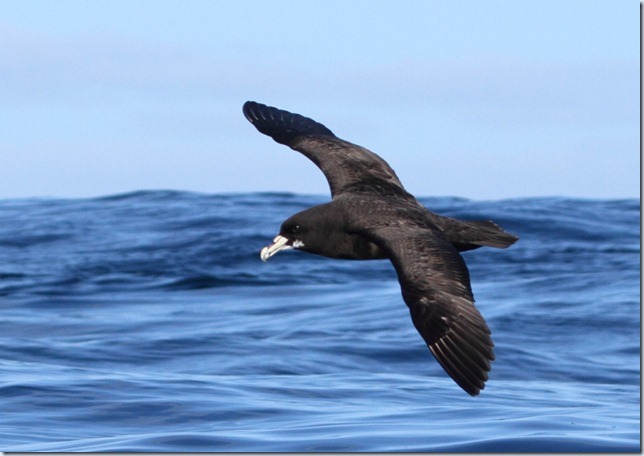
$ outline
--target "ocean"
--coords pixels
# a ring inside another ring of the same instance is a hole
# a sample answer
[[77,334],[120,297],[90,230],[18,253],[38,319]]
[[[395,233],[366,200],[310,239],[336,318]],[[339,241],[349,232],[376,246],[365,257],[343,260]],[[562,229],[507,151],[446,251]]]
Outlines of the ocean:
[[491,327],[496,356],[486,387],[477,398],[468,396],[443,372],[414,328],[389,261],[342,261],[291,251],[261,263],[258,251],[276,235],[283,220],[299,210],[327,201],[328,197],[282,193],[206,194],[172,191],[145,191],[90,199],[0,199],[0,451],[23,452],[44,451],[129,452],[206,451],[533,452],[640,452],[640,201],[557,198],[529,198],[483,201],[446,197],[420,199],[428,208],[441,214],[464,219],[491,219],[521,239],[507,250],[484,248],[462,253],[469,267],[477,305]]

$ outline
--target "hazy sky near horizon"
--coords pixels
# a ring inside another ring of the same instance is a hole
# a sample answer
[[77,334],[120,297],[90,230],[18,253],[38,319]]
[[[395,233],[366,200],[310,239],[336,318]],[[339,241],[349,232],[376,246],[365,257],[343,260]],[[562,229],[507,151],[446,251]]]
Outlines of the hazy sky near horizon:
[[43,196],[88,197],[146,189],[177,189],[210,193],[269,191],[329,194],[323,174],[306,158],[260,134],[242,117],[241,104],[250,99],[303,114],[327,125],[337,136],[375,151],[391,164],[409,191],[418,196],[455,196],[484,199],[555,195],[596,198],[640,197],[640,3],[624,0],[388,1],[366,0],[258,0],[210,1],[184,0],[40,1],[2,0],[0,12],[0,198]]

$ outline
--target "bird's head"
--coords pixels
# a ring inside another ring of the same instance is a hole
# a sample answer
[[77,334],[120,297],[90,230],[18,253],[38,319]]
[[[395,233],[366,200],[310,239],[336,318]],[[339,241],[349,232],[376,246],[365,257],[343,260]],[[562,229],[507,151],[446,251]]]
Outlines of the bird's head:
[[332,239],[335,230],[330,225],[331,218],[325,217],[327,207],[323,205],[313,207],[296,214],[284,221],[281,226],[279,234],[273,239],[273,243],[265,247],[261,251],[260,256],[263,261],[267,261],[271,257],[282,250],[295,249],[317,254],[324,255],[333,243]]

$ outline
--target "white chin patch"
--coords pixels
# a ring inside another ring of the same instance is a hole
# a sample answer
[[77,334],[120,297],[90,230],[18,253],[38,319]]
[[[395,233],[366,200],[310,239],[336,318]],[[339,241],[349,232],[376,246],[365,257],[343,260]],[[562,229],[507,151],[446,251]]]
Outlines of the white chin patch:
[[292,247],[297,249],[298,248],[304,247],[304,243],[300,240],[295,240],[292,245]]

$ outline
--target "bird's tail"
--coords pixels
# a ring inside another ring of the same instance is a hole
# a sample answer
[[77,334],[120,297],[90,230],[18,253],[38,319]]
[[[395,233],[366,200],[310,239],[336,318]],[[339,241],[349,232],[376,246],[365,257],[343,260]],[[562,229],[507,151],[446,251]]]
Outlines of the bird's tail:
[[446,237],[449,242],[460,251],[472,250],[484,246],[499,248],[506,248],[515,243],[520,238],[505,231],[495,223],[491,221],[464,221],[442,217],[441,226]]

